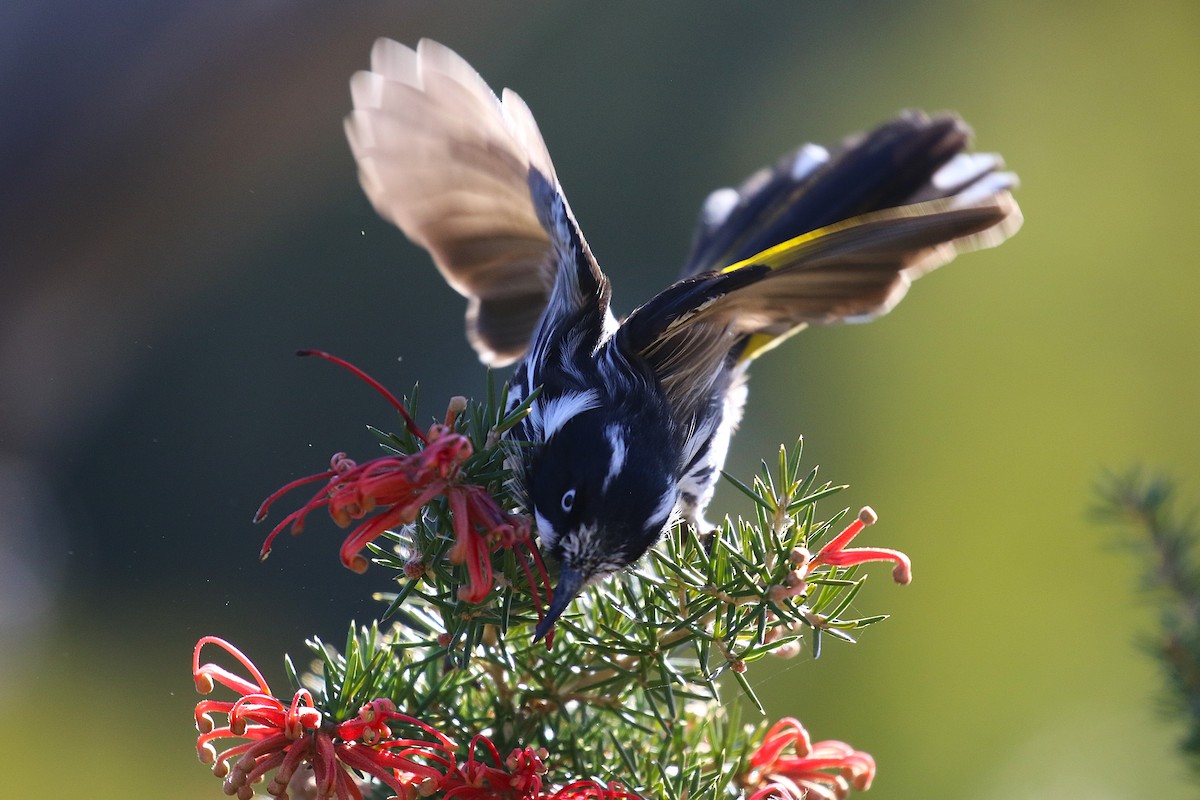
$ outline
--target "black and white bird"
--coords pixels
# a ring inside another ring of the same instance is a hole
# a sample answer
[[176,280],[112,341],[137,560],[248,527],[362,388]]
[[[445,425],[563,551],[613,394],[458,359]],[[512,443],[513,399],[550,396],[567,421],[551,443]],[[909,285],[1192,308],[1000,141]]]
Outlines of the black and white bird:
[[610,308],[611,287],[578,228],[532,114],[519,96],[506,88],[498,98],[468,62],[443,45],[423,39],[415,50],[383,38],[373,47],[370,71],[356,72],[351,82],[354,109],[345,122],[363,188],[379,213],[429,252],[447,282],[467,299],[466,334],[484,364],[518,364],[508,383],[512,404],[541,388],[525,421],[511,436],[533,443],[520,449],[516,471],[541,542],[561,563],[554,601],[536,636],[544,636],[585,584],[634,563],[679,516],[705,530],[704,515],[746,399],[746,369],[755,358],[807,325],[866,321],[891,311],[915,279],[964,251],[996,245],[1016,231],[1022,219],[1010,192],[1017,182],[997,155],[966,153],[970,131],[955,115],[909,112],[829,149],[808,143],[733,188],[718,189],[704,202],[690,254],[678,280],[620,321]]

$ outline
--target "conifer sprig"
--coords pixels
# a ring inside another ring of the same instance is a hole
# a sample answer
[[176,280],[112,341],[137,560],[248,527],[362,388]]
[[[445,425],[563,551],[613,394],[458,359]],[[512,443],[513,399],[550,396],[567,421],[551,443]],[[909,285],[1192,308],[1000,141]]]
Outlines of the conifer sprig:
[[1170,714],[1184,722],[1187,731],[1180,747],[1189,756],[1194,770],[1200,773],[1200,561],[1197,550],[1200,536],[1196,512],[1181,516],[1173,507],[1175,488],[1171,481],[1134,470],[1123,474],[1106,476],[1098,486],[1099,505],[1094,509],[1095,516],[1103,522],[1118,526],[1124,531],[1128,541],[1144,554],[1147,562],[1143,582],[1149,594],[1161,607],[1161,629],[1148,635],[1147,647],[1159,660],[1167,680],[1166,706]]
[[[826,520],[818,518],[817,503],[845,487],[819,481],[816,468],[801,472],[802,440],[791,448],[781,447],[773,470],[766,463],[750,483],[734,483],[754,500],[754,520],[726,518],[714,533],[698,538],[686,525],[677,525],[637,568],[587,589],[558,623],[552,648],[532,641],[536,601],[511,549],[496,553],[497,589],[483,603],[466,603],[456,593],[466,576],[445,557],[453,541],[449,508],[441,498],[430,503],[413,524],[389,533],[371,546],[374,564],[397,571],[398,592],[383,596],[391,629],[383,636],[375,625],[349,636],[342,655],[316,640],[310,644],[321,658],[318,681],[306,681],[342,713],[351,712],[367,697],[385,697],[454,738],[485,732],[502,752],[528,742],[546,742],[559,766],[573,778],[618,778],[658,797],[725,797],[730,790],[730,776],[743,769],[762,726],[745,726],[721,704],[722,674],[728,672],[761,715],[762,708],[745,674],[750,664],[771,654],[795,654],[806,638],[817,656],[825,633],[842,640],[887,616],[851,614],[852,602],[866,579],[858,566],[817,565],[798,578],[847,514],[845,508]],[[507,506],[517,503],[497,431],[515,422],[515,414],[502,414],[503,398],[494,396],[461,414],[454,430],[469,437],[478,450],[463,466],[464,479],[484,486]],[[386,448],[403,454],[416,444],[402,435],[380,434]]]
[[[415,422],[416,389],[404,403],[368,378],[399,412],[405,424],[394,434],[372,429],[386,455],[360,464],[339,453],[326,472],[295,481],[269,498],[258,518],[291,487],[322,482],[322,488],[271,532],[299,531],[310,512],[323,508],[342,527],[354,526],[339,552],[344,565],[361,572],[370,563],[395,573],[396,591],[376,595],[387,605],[381,622],[350,630],[340,649],[314,638],[304,670],[285,662],[305,717],[280,716],[285,701],[267,698],[261,725],[249,732],[267,743],[234,747],[219,754],[218,766],[243,753],[231,787],[240,794],[278,762],[288,769],[270,785],[273,796],[284,797],[299,765],[312,762],[323,777],[317,795],[341,798],[376,780],[394,791],[484,797],[482,786],[521,786],[520,800],[642,797],[721,800],[748,792],[755,797],[843,796],[870,784],[875,762],[842,742],[812,742],[798,721],[744,723],[735,703],[723,702],[722,691],[735,683],[760,716],[764,711],[745,673],[767,655],[793,655],[806,645],[816,658],[827,636],[846,641],[886,615],[858,615],[852,605],[865,579],[862,563],[890,561],[896,582],[908,583],[912,566],[900,551],[849,546],[875,516],[866,508],[846,525],[847,508],[823,518],[816,505],[844,487],[818,481],[817,469],[801,470],[802,441],[780,451],[749,483],[729,479],[754,502],[751,519],[725,518],[716,530],[700,533],[677,523],[637,566],[586,588],[544,641],[534,642],[534,631],[550,599],[555,566],[543,563],[523,508],[519,485],[509,469],[514,449],[527,445],[503,437],[527,411],[529,400],[512,410],[492,382],[482,403],[453,399],[445,417],[424,430]],[[206,736],[238,737],[244,703],[206,703],[230,711],[230,722]],[[236,690],[267,695],[267,687],[234,680]],[[553,764],[554,790],[541,777]],[[286,731],[297,731],[301,742],[289,745]]]

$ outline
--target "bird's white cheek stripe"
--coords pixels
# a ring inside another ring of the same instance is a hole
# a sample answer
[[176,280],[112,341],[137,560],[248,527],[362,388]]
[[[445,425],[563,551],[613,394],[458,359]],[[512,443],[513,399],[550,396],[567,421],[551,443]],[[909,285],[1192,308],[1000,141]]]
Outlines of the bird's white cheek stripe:
[[544,516],[539,512],[535,512],[535,519],[538,536],[543,547],[552,547],[558,538],[558,533]]
[[661,526],[665,526],[668,520],[675,508],[678,498],[678,488],[675,484],[671,484],[663,494],[660,499],[658,504],[651,515],[650,520]]
[[600,405],[600,396],[598,390],[590,389],[583,392],[568,392],[543,404],[537,401],[533,404],[538,408],[534,415],[534,424],[541,432],[542,441],[548,440],[576,415],[585,411],[596,408]]
[[626,458],[626,448],[621,429],[618,425],[610,425],[605,430],[605,435],[611,449],[611,457],[608,471],[603,483],[602,491],[606,492],[624,466]]

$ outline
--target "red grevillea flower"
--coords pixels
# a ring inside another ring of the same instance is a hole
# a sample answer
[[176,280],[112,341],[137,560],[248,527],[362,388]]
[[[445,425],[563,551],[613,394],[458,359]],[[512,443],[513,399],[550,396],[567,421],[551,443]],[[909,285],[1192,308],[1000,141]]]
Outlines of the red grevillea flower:
[[[253,785],[275,771],[265,790],[273,798],[288,800],[288,789],[302,766],[311,768],[318,800],[362,800],[362,792],[352,772],[375,778],[395,792],[395,798],[411,800],[438,792],[447,800],[641,800],[618,784],[578,781],[551,791],[544,787],[546,750],[528,747],[516,749],[503,762],[495,745],[484,735],[473,738],[466,762],[457,763],[455,742],[426,723],[397,711],[393,701],[382,697],[365,704],[354,718],[338,723],[324,719],[307,690],[297,691],[290,704],[275,698],[261,673],[240,650],[218,637],[208,636],[199,639],[193,654],[193,675],[198,691],[208,695],[219,683],[241,695],[236,701],[201,700],[195,710],[198,755],[224,782],[224,793],[246,800],[254,795]],[[251,677],[244,678],[214,663],[200,663],[200,651],[209,644],[219,647],[241,664]],[[396,736],[390,722],[417,730],[420,738]],[[245,739],[219,752],[213,743],[225,739]],[[212,714],[225,714],[225,724],[218,726]]]
[[396,397],[376,381],[346,361],[319,351],[301,351],[300,355],[317,355],[348,369],[382,394],[400,413],[409,432],[422,444],[415,453],[381,457],[359,465],[342,453],[334,454],[329,470],[288,483],[265,500],[255,516],[255,522],[265,519],[271,505],[286,493],[302,485],[324,481],[324,486],[298,509],[287,515],[269,534],[260,553],[265,559],[276,536],[289,526],[294,535],[302,532],[308,513],[323,507],[341,528],[360,520],[343,542],[340,553],[342,563],[351,570],[364,573],[369,563],[361,551],[386,530],[413,522],[424,505],[440,495],[448,499],[456,540],[448,555],[451,562],[466,564],[470,582],[459,590],[462,599],[475,603],[482,601],[494,587],[491,554],[502,548],[524,547],[529,557],[517,558],[529,580],[540,619],[543,613],[542,586],[549,603],[549,580],[539,553],[533,543],[529,519],[505,511],[483,487],[463,482],[462,467],[475,451],[469,438],[453,431],[457,416],[465,407],[465,398],[452,398],[444,423],[434,425],[424,433]]
[[543,800],[641,800],[640,796],[627,790],[620,784],[616,782],[610,782],[606,784],[586,780],[574,782],[544,796]]
[[750,770],[742,782],[752,791],[747,800],[803,800],[810,797],[837,800],[848,797],[852,790],[868,790],[875,774],[875,762],[869,754],[855,750],[846,743],[832,740],[813,743],[802,724],[793,718],[783,718],[770,728],[761,744],[750,759]]
[[467,760],[446,775],[440,786],[443,800],[640,800],[639,796],[630,792],[617,783],[602,784],[594,781],[578,781],[552,791],[545,788],[543,777],[547,771],[545,760],[548,755],[546,750],[529,747],[514,749],[507,759],[501,760],[499,751],[487,737],[480,735],[472,740]]
[[[253,784],[275,771],[265,791],[272,797],[287,800],[289,786],[301,765],[312,767],[317,797],[323,800],[362,800],[362,793],[349,769],[378,779],[405,800],[436,788],[455,764],[455,743],[422,721],[398,712],[391,700],[377,699],[363,706],[356,717],[338,724],[324,719],[307,690],[297,691],[289,705],[273,696],[261,673],[238,649],[218,637],[206,636],[198,641],[193,654],[193,673],[198,691],[208,695],[217,682],[241,695],[236,701],[202,700],[195,708],[198,756],[203,763],[212,764],[214,774],[224,779],[224,793],[246,800],[254,795]],[[200,664],[200,651],[207,644],[216,645],[237,660],[251,676],[245,679],[214,663]],[[396,737],[387,723],[395,721],[423,732],[429,739]],[[218,752],[213,742],[231,738],[247,740]],[[226,715],[225,725],[217,726],[213,713]]]
[[894,564],[892,573],[894,581],[903,585],[912,581],[911,561],[907,555],[897,550],[885,548],[847,548],[851,541],[867,526],[877,521],[877,514],[869,507],[863,507],[855,520],[814,555],[804,547],[792,550],[791,559],[794,569],[786,576],[785,583],[772,588],[772,597],[776,600],[806,594],[808,586],[808,579],[817,567],[824,565],[843,567],[876,561],[887,561]]
[[863,507],[855,520],[838,535],[819,550],[809,563],[808,568],[810,572],[820,565],[847,566],[874,561],[890,561],[895,565],[893,569],[893,579],[900,584],[908,584],[912,577],[911,561],[907,555],[899,551],[885,548],[847,548],[851,541],[867,526],[875,523],[878,518],[875,512],[869,507]]

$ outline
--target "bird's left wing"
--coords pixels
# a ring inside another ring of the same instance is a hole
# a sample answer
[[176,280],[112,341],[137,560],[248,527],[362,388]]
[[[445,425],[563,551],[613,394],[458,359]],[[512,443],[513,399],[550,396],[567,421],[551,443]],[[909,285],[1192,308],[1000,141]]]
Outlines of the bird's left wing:
[[423,39],[415,50],[390,40],[379,39],[372,50],[370,71],[356,72],[351,81],[354,109],[344,122],[364,190],[379,213],[402,229],[411,240],[427,249],[447,282],[468,299],[467,336],[485,364],[504,365],[521,357],[553,293],[556,305],[567,307],[607,301],[607,283],[591,255],[566,204],[543,138],[524,100],[508,89],[498,98],[467,62],[446,46]]

